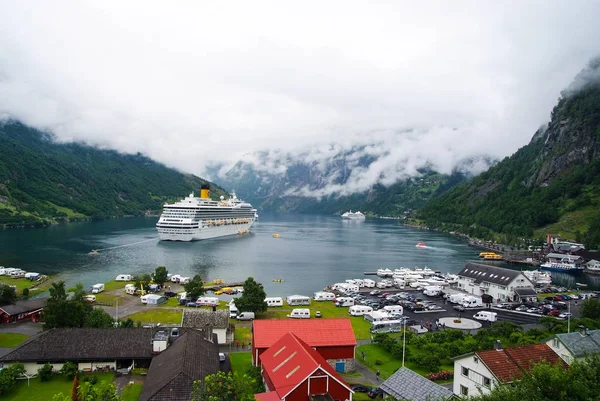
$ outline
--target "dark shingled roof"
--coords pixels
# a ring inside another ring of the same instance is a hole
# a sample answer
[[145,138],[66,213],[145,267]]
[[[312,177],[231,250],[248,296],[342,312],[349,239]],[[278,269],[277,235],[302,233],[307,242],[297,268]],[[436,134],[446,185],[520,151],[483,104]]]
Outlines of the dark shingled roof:
[[[514,270],[497,267],[489,265],[482,264],[468,263],[458,274],[459,276],[473,278],[476,284],[486,282],[503,285],[507,285],[514,280],[517,276],[521,275],[521,272]],[[525,283],[529,283],[524,275]]]
[[23,301],[17,301],[15,304],[2,306],[1,305],[0,310],[7,314],[11,316],[18,315],[18,314],[30,312],[41,309],[45,306],[46,300],[45,298],[43,299],[38,299]]
[[134,328],[61,328],[59,329],[51,329],[32,337],[4,356],[0,358],[1,362],[9,362],[87,360],[138,359],[152,359],[152,329]]
[[153,358],[147,375],[139,401],[170,401],[189,400],[194,381],[203,379],[207,376],[218,372],[220,364],[218,354],[218,345],[205,339],[199,331],[189,330],[184,333],[165,350]]
[[188,328],[203,328],[209,325],[215,328],[222,329],[228,327],[229,312],[226,310],[217,310],[215,311],[203,309],[184,309],[182,322],[182,326]]
[[379,386],[385,393],[390,395],[399,400],[424,401],[433,400],[437,400],[441,401],[450,399],[454,396],[452,391],[435,383],[405,367],[402,367]]
[[521,297],[531,296],[533,297],[537,297],[538,294],[537,293],[534,288],[516,288],[515,291],[515,293]]
[[596,353],[600,351],[600,330],[585,330],[584,335],[580,332],[562,333],[555,335],[573,355],[577,358],[583,357],[587,354]]

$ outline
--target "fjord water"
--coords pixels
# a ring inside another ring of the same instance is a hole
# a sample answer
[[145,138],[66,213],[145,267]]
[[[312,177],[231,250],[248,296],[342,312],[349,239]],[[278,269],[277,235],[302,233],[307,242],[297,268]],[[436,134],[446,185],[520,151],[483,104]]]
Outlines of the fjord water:
[[[380,268],[427,266],[445,272],[457,273],[467,261],[478,260],[479,250],[468,247],[466,243],[448,234],[405,227],[393,220],[346,221],[334,216],[262,213],[251,234],[188,243],[159,241],[155,229],[156,217],[142,217],[64,224],[41,229],[0,230],[0,265],[48,274],[59,274],[69,285],[81,281],[87,288],[95,283],[108,281],[123,273],[151,273],[158,265],[165,265],[171,273],[189,276],[200,273],[205,280],[221,278],[227,281],[241,281],[250,276],[263,283],[269,296],[282,296],[296,293],[310,295],[330,284],[352,278],[364,278],[364,272],[373,272]],[[428,247],[419,249],[415,245],[423,241]],[[95,256],[88,253],[95,249],[101,250]],[[281,238],[273,238],[272,233],[279,233]],[[273,282],[273,279],[283,279],[282,283]]]

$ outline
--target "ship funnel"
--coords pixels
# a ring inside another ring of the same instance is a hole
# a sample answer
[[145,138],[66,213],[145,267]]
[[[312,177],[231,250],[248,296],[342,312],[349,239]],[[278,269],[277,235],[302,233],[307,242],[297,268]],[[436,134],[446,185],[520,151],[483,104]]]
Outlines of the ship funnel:
[[210,197],[210,189],[209,185],[205,184],[201,186],[200,197],[200,198],[205,199],[209,199]]

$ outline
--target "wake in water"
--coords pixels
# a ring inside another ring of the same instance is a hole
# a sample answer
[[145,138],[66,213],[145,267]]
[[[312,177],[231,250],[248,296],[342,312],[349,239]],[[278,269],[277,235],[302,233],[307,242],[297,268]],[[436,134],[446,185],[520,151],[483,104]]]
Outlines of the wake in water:
[[121,245],[110,247],[98,249],[93,249],[90,253],[89,251],[88,255],[98,255],[100,251],[102,251],[119,248],[127,247],[136,245],[151,241],[156,241],[156,238],[151,238],[149,239],[133,243]]

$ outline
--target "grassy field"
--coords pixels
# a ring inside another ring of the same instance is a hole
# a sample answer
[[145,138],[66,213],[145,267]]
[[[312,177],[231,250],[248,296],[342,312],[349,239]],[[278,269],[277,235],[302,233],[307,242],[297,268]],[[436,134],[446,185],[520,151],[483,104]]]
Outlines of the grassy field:
[[143,384],[139,383],[135,383],[137,384],[128,385],[123,389],[121,397],[121,401],[138,401],[142,391]]
[[[67,379],[63,376],[57,376],[46,382],[41,382],[39,378],[31,379],[28,387],[28,380],[18,380],[17,385],[7,393],[1,396],[3,401],[46,401],[51,400],[53,396],[59,393],[70,396],[72,389],[73,381]],[[99,381],[105,381],[112,380],[114,373],[101,373],[93,375],[97,376]]]
[[239,342],[241,344],[243,340],[243,342],[247,343],[252,341],[252,336],[251,329],[248,327],[236,327],[235,329],[234,336],[234,340]]
[[231,367],[234,372],[246,372],[252,364],[252,357],[250,352],[233,352],[229,354],[231,365]]
[[15,347],[24,341],[29,337],[25,334],[13,333],[0,333],[0,348],[11,348]]
[[[308,307],[311,311],[312,317],[316,311],[320,311],[323,318],[349,318],[353,328],[356,339],[361,340],[370,339],[370,322],[365,321],[363,317],[355,317],[348,314],[348,307],[337,307],[330,300],[325,302],[314,302]],[[289,314],[293,308],[288,306],[282,307],[274,307],[268,308],[267,312],[259,315],[258,318],[263,319],[286,319],[287,314]]]
[[0,284],[12,285],[16,286],[17,291],[17,295],[21,295],[24,288],[30,288],[30,295],[34,295],[43,291],[50,287],[53,280],[50,278],[43,282],[31,281],[25,278],[12,278],[5,276],[0,276]]
[[155,308],[150,308],[146,311],[140,312],[127,316],[127,318],[131,318],[135,322],[139,321],[145,324],[155,323],[168,324],[181,324],[182,318],[182,310],[178,309],[170,309],[157,307]]

